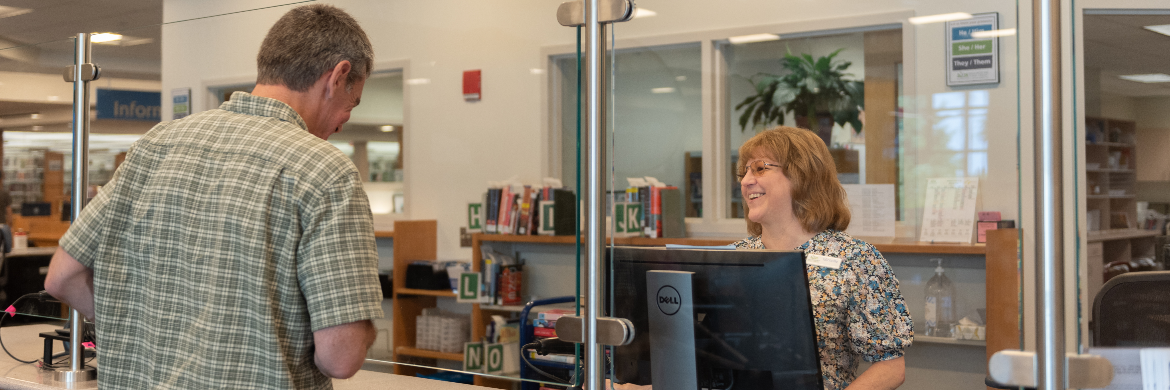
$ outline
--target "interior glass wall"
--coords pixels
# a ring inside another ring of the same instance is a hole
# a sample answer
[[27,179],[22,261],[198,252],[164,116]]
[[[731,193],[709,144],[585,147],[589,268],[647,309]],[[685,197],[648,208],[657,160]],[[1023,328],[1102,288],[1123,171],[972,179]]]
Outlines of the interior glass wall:
[[1077,26],[1073,35],[1076,50],[1073,62],[1076,112],[1073,116],[1076,185],[1077,272],[1081,281],[1076,310],[1081,326],[1074,336],[1081,352],[1105,355],[1119,369],[1141,363],[1142,368],[1114,376],[1114,383],[1141,383],[1150,373],[1146,366],[1160,357],[1139,350],[1166,346],[1170,339],[1157,319],[1164,317],[1167,298],[1162,292],[1166,282],[1166,256],[1167,177],[1161,150],[1169,143],[1165,110],[1168,93],[1159,48],[1170,44],[1166,28],[1170,23],[1170,11],[1162,4],[1139,2],[1122,5],[1076,0],[1070,13]]

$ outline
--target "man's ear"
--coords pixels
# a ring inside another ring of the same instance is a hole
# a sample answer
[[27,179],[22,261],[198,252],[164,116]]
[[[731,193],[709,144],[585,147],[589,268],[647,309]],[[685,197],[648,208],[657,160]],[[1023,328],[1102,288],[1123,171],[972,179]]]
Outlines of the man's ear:
[[343,60],[336,65],[329,72],[329,79],[326,88],[326,97],[330,98],[333,97],[334,92],[338,90],[344,90],[347,82],[349,73],[352,69],[351,63],[347,60]]

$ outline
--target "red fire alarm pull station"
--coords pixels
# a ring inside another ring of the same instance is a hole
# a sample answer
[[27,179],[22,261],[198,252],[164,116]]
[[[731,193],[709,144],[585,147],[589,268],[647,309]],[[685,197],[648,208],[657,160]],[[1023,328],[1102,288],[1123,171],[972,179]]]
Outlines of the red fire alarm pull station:
[[463,96],[466,101],[479,101],[481,98],[481,70],[471,70],[463,72]]

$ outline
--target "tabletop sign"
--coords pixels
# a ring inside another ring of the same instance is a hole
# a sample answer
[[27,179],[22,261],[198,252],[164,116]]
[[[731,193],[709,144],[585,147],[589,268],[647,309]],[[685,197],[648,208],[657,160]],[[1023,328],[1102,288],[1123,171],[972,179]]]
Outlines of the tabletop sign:
[[463,371],[470,372],[482,372],[484,368],[484,344],[481,342],[465,342],[464,352]]
[[947,86],[999,83],[999,51],[997,34],[998,28],[998,13],[974,14],[973,18],[946,22]]
[[483,230],[484,211],[483,203],[468,203],[467,212],[467,232],[472,233],[477,233]]
[[846,232],[855,237],[894,237],[896,216],[895,201],[895,189],[893,184],[843,184],[847,196],[850,209],[851,221]]
[[928,180],[926,191],[925,206],[923,213],[922,230],[918,241],[970,243],[972,239],[976,220],[976,206],[978,187],[978,178],[937,178]]
[[459,285],[457,295],[457,302],[464,303],[477,303],[481,302],[480,293],[481,288],[480,283],[480,274],[475,272],[465,272],[460,274]]

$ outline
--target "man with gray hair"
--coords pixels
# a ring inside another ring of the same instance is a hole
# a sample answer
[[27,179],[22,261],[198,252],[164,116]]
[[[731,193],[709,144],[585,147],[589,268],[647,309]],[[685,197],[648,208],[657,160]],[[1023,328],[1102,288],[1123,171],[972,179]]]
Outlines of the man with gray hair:
[[180,388],[331,389],[331,378],[347,378],[357,373],[376,334],[370,320],[383,317],[371,212],[357,170],[348,157],[325,140],[348,120],[372,68],[372,47],[364,31],[350,15],[329,5],[309,5],[290,10],[269,31],[258,54],[258,81],[252,93],[237,92],[219,108],[158,125],[132,146],[125,162],[62,237],[45,284],[50,293],[95,320],[101,361],[99,387],[109,389]]

